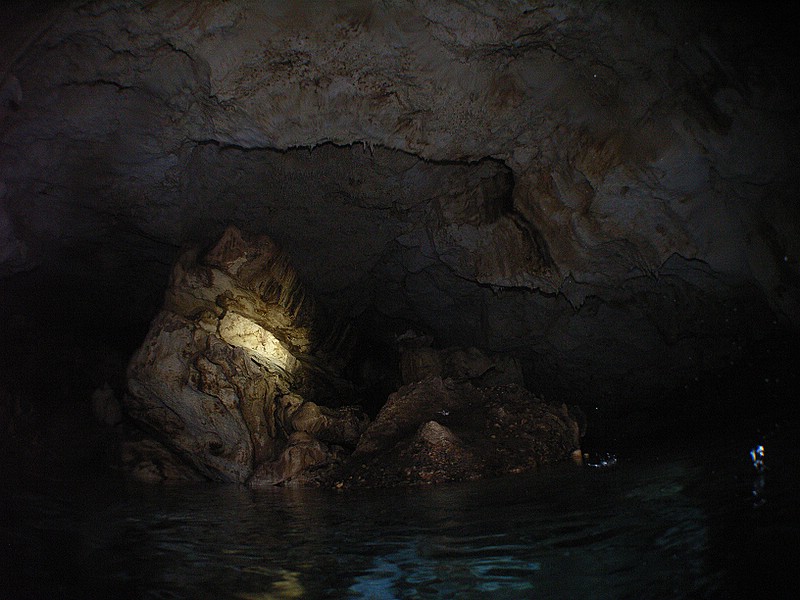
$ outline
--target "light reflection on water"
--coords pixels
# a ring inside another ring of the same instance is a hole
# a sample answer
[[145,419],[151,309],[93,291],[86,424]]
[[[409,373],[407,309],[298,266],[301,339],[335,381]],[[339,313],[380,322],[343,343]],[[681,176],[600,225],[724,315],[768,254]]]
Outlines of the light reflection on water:
[[[107,481],[48,491],[11,491],[0,496],[5,504],[2,542],[5,590],[18,589],[20,597],[41,598],[327,598],[661,598],[730,597],[740,584],[742,566],[750,564],[749,541],[770,545],[758,533],[776,525],[770,510],[785,520],[790,496],[769,498],[769,480],[763,492],[768,501],[755,514],[751,496],[753,473],[746,444],[739,455],[731,448],[623,458],[611,469],[579,468],[569,464],[531,475],[485,482],[414,489],[337,493],[319,490],[279,489],[252,491],[240,487],[212,485],[166,488],[133,487]],[[774,468],[768,475],[781,478],[781,469]],[[787,525],[796,534],[797,521]]]

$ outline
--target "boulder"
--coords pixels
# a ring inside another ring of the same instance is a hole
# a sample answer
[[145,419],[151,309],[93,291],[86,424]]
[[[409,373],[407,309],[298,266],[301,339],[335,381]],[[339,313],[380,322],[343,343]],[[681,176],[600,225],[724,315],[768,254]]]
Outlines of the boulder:
[[475,479],[479,477],[482,465],[475,456],[452,430],[436,421],[429,421],[420,426],[409,445],[400,452],[399,461],[405,464],[400,471],[409,484],[428,483],[436,483],[455,480]]

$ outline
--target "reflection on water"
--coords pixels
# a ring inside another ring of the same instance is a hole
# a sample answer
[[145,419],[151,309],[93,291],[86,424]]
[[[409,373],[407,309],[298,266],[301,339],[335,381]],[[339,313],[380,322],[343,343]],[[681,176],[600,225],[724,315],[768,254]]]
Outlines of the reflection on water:
[[765,502],[766,475],[765,450],[763,444],[759,444],[751,449],[750,454],[751,460],[756,473],[752,488],[753,502],[754,509],[762,506]]
[[475,556],[460,556],[456,558],[427,554],[421,550],[418,543],[407,543],[405,547],[392,552],[380,553],[373,559],[372,564],[363,574],[357,576],[354,584],[348,588],[350,598],[391,598],[403,595],[410,597],[420,594],[431,597],[452,598],[465,590],[464,582],[468,581],[471,589],[474,593],[520,592],[532,589],[535,572],[541,570],[541,563],[528,561],[513,556],[519,549],[501,545],[490,548],[480,547],[480,540],[471,540],[475,548],[481,548],[480,552],[474,551]]
[[795,473],[771,449],[769,471],[756,469],[760,506],[753,508],[754,465],[749,440],[727,443],[617,457],[613,468],[594,469],[567,464],[532,475],[485,482],[416,489],[336,493],[318,490],[277,489],[253,491],[233,486],[207,485],[170,488],[133,487],[118,481],[101,481],[58,488],[31,484],[2,492],[2,590],[16,590],[10,597],[43,598],[235,598],[247,600],[281,598],[673,598],[780,597],[782,577],[775,569],[788,560],[779,545],[798,538]]

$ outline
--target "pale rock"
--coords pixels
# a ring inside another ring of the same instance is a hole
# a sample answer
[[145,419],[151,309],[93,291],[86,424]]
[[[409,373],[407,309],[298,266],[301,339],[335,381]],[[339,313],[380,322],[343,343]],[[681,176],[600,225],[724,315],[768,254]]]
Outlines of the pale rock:
[[[314,396],[336,388],[336,369],[345,359],[341,336],[326,327],[287,260],[270,239],[263,236],[249,236],[229,227],[217,243],[204,253],[190,249],[176,263],[162,310],[154,319],[145,341],[129,363],[126,413],[195,470],[211,480],[246,482],[260,464],[272,463],[285,453],[286,441],[300,425],[324,439],[354,445],[364,425],[356,410],[332,410],[304,400],[304,396]],[[295,448],[290,454],[312,452]],[[296,414],[306,406],[302,418]]]
[[428,444],[438,446],[461,444],[459,438],[448,428],[435,421],[428,421],[421,426],[417,434],[420,440]]
[[133,433],[121,442],[120,457],[121,463],[135,480],[145,483],[156,483],[179,482],[202,481],[202,477],[196,470],[184,463],[164,445],[151,438],[145,437],[138,433]]

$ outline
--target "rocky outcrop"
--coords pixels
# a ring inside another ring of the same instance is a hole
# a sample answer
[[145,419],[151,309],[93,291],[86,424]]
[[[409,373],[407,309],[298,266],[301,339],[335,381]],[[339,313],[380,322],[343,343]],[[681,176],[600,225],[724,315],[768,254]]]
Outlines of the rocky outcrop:
[[[489,357],[475,348],[434,350],[430,338],[408,332],[400,337],[403,377],[414,381],[390,396],[372,424],[356,406],[340,406],[348,385],[337,375],[348,359],[348,334],[329,328],[284,255],[268,237],[247,235],[230,226],[219,241],[207,251],[189,250],[176,262],[162,311],[155,318],[146,339],[129,363],[125,412],[139,426],[121,445],[122,461],[136,478],[146,481],[206,479],[247,483],[253,487],[293,484],[381,486],[463,480],[524,471],[565,458],[579,450],[581,428],[565,406],[544,404],[514,381],[522,376],[511,360]],[[108,385],[96,390],[91,401],[97,418],[110,426],[119,423],[113,390]]]
[[[318,443],[312,452],[298,452],[298,435],[338,444],[354,446],[367,421],[355,408],[330,408],[304,401],[306,397],[340,404],[347,389],[336,373],[348,359],[347,335],[328,327],[303,289],[287,259],[266,236],[247,236],[231,226],[214,246],[205,252],[190,249],[175,265],[162,312],[154,320],[148,335],[128,367],[128,395],[125,402],[127,414],[176,456],[176,461],[213,480],[246,482],[258,468],[262,480],[269,471],[272,483],[290,479],[308,467],[326,460],[330,454]],[[181,474],[181,469],[130,467],[151,479],[163,472],[165,477]],[[167,462],[161,451],[158,460],[146,459],[152,464]],[[151,442],[147,442],[146,455],[154,454]],[[138,455],[128,448],[128,457]]]
[[360,487],[376,487],[469,480],[523,472],[580,455],[580,440],[584,432],[577,416],[565,404],[548,404],[515,384],[478,388],[466,382],[459,383],[438,377],[430,377],[406,386],[390,396],[386,404],[364,433],[352,456],[338,469],[326,474],[322,481],[337,488]]

